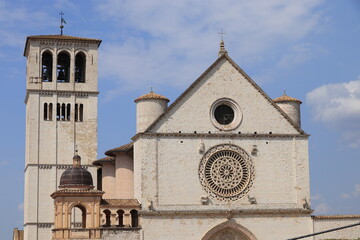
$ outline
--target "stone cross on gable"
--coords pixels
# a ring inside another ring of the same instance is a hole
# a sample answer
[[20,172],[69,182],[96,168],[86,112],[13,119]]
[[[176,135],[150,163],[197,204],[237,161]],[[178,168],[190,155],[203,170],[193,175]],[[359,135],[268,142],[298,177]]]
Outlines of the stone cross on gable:
[[218,33],[221,37],[221,41],[223,41],[223,35],[224,35],[227,33],[223,32],[222,28],[221,31]]

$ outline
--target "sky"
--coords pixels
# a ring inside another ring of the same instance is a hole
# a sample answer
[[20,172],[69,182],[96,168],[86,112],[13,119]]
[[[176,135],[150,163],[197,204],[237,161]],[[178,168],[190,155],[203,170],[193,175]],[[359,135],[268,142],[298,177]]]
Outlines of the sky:
[[25,72],[26,60],[23,54],[26,37],[30,35],[44,35],[59,34],[60,12],[64,12],[65,25],[64,35],[103,39],[99,51],[99,97],[98,158],[103,157],[104,151],[128,143],[135,132],[135,98],[148,92],[151,88],[173,101],[217,59],[221,30],[225,32],[224,41],[230,57],[272,98],[280,97],[285,89],[288,95],[301,100],[302,129],[311,135],[309,139],[309,152],[311,187],[311,205],[315,215],[332,214],[360,214],[360,34],[360,0],[304,0],[300,1],[278,0],[210,0],[206,1],[188,0],[167,1],[163,0],[124,0],[80,1],[60,0],[47,1],[33,0],[0,0],[0,98],[1,102],[0,127],[0,186],[2,190],[0,197],[0,239],[11,239],[13,227],[23,228],[23,199],[25,132]]

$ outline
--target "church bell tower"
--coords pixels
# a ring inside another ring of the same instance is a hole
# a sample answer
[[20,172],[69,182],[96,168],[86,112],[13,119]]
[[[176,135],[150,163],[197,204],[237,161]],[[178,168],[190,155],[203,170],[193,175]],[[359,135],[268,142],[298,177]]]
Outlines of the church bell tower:
[[27,37],[24,54],[27,59],[26,66],[26,141],[25,164],[24,223],[24,234],[25,240],[40,240],[51,239],[51,230],[54,224],[53,205],[53,200],[49,195],[57,190],[61,174],[68,168],[72,166],[71,158],[77,151],[82,157],[83,166],[96,178],[96,168],[90,163],[97,159],[97,127],[98,77],[98,50],[101,40],[61,35],[40,35]]

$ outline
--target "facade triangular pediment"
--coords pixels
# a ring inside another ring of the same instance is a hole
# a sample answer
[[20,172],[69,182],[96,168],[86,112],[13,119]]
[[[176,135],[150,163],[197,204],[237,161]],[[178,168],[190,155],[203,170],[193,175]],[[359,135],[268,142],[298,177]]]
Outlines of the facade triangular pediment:
[[[265,134],[305,134],[261,89],[241,68],[237,66],[227,54],[223,54],[170,106],[167,111],[150,125],[146,132],[167,133],[224,133]],[[214,117],[214,109],[223,103],[232,107],[235,112],[235,119],[232,126],[223,127],[218,123]]]

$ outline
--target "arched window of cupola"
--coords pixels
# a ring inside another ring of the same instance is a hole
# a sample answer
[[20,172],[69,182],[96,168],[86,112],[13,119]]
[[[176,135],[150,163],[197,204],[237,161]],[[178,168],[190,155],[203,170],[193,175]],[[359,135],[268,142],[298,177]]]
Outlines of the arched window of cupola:
[[[86,209],[84,206],[80,205],[75,205],[77,206],[74,206],[71,216],[70,215],[71,223],[70,228],[86,228]],[[81,217],[81,222],[78,222],[78,219],[75,217],[80,215]]]
[[44,51],[42,55],[42,81],[45,82],[52,82],[52,70],[53,60],[52,53],[49,51]]
[[124,221],[123,223],[124,218],[123,220],[124,216],[124,212],[123,210],[119,210],[117,211],[118,217],[118,227],[124,227]]
[[59,53],[57,59],[57,82],[69,82],[70,78],[70,56],[67,52],[63,51]]
[[136,228],[134,227],[138,227],[138,211],[136,210],[132,210],[130,211],[131,217],[131,227]]
[[75,82],[80,83],[85,83],[86,64],[86,57],[84,53],[82,52],[80,52],[76,54],[75,59]]
[[111,225],[111,211],[107,209],[102,212],[105,214],[105,224],[102,226],[106,227],[110,227]]

